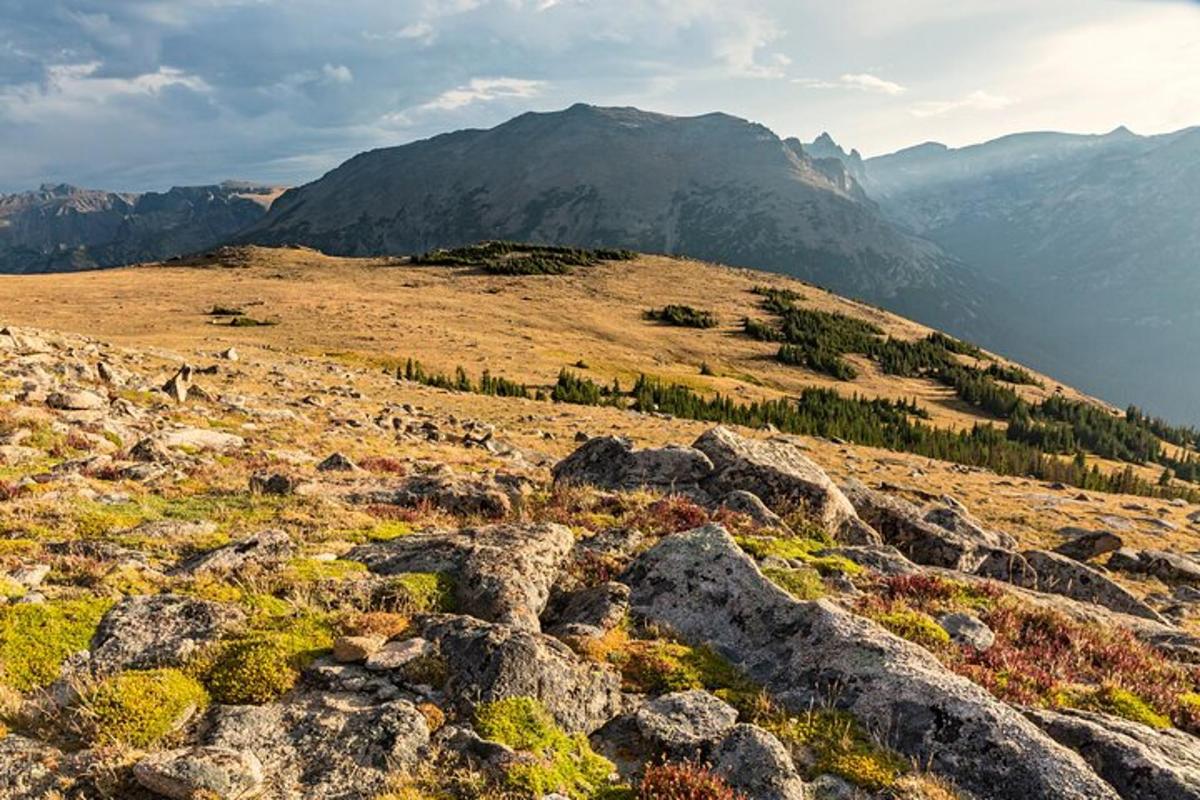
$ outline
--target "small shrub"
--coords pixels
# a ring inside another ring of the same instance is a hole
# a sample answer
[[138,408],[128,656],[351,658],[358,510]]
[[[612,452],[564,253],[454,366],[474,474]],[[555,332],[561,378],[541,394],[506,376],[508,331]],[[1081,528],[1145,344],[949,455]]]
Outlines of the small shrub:
[[714,313],[707,310],[697,309],[691,306],[671,304],[661,309],[648,310],[645,314],[647,319],[678,327],[711,328],[718,326],[718,321]]
[[614,765],[594,752],[583,734],[569,735],[560,729],[540,703],[529,697],[514,697],[480,705],[475,713],[475,728],[484,738],[499,742],[529,756],[531,760],[509,766],[504,779],[511,788],[539,797],[554,792],[564,793],[573,800],[585,800],[596,796],[609,784]]
[[745,800],[745,796],[735,791],[720,777],[711,772],[709,768],[695,762],[669,762],[661,764],[649,764],[644,768],[637,795],[638,800]]
[[148,747],[174,730],[193,713],[207,705],[208,696],[203,686],[193,678],[176,669],[127,672],[108,678],[83,695],[80,708],[87,737],[95,744]]
[[25,604],[0,607],[0,683],[22,692],[48,685],[58,677],[60,668],[66,657],[87,647],[102,616],[112,606],[112,601],[103,597],[77,600],[62,600],[36,604]]

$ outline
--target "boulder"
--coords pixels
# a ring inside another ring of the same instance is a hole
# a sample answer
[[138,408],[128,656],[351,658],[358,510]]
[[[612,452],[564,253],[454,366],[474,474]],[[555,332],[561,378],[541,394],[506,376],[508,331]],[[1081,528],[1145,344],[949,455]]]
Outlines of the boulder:
[[869,730],[886,731],[890,746],[979,796],[999,800],[1027,800],[1034,797],[1050,800],[1111,800],[1117,796],[1078,756],[1055,743],[1019,714],[975,684],[946,670],[928,651],[892,635],[875,624],[823,600],[799,602],[764,578],[723,528],[710,526],[665,538],[636,561],[626,575],[632,589],[632,610],[649,621],[667,626],[689,642],[715,648],[795,714],[830,701],[853,715]]
[[772,734],[754,725],[740,724],[733,727],[711,754],[712,771],[724,778],[731,788],[754,800],[805,800],[809,797],[804,783],[784,745]]
[[737,723],[738,711],[705,690],[691,690],[665,694],[646,703],[633,714],[637,730],[656,756],[664,755],[674,760],[706,760],[709,750]]
[[480,527],[445,533],[415,534],[355,548],[346,557],[364,563],[373,572],[386,575],[410,572],[442,572],[454,575],[455,593],[460,609],[481,619],[508,624],[530,630],[540,630],[539,618],[548,601],[551,589],[575,542],[573,534],[564,526],[552,524],[526,525],[507,524]]
[[233,434],[211,429],[201,428],[184,428],[164,432],[158,435],[158,440],[165,448],[204,451],[224,452],[245,447],[245,440],[241,437]]
[[509,515],[515,498],[513,490],[489,476],[458,476],[449,474],[416,475],[405,480],[398,486],[353,492],[349,497],[352,502],[393,505],[409,508],[430,507],[458,516],[481,516],[489,518],[499,518]]
[[1183,584],[1195,586],[1200,586],[1200,561],[1183,555],[1166,551],[1150,550],[1144,550],[1139,553],[1138,558],[1142,565],[1141,571],[1158,578],[1167,584]]
[[852,483],[845,487],[846,495],[859,517],[880,534],[884,542],[898,549],[903,556],[917,564],[971,572],[975,571],[987,556],[987,548],[980,541],[948,529],[923,518],[918,507],[902,499],[866,487],[858,483]]
[[957,500],[944,505],[931,508],[924,513],[924,520],[989,548],[1006,549],[1015,549],[1018,545],[1017,540],[1009,534],[989,529],[971,515]]
[[266,568],[279,565],[292,557],[294,548],[290,538],[284,531],[266,530],[239,541],[194,556],[184,561],[171,572],[178,574],[196,575],[233,573],[250,568]]
[[462,713],[471,714],[475,704],[513,697],[532,697],[540,702],[562,727],[573,732],[589,732],[600,727],[621,709],[620,679],[613,671],[580,659],[568,646],[550,636],[459,616],[429,617],[424,626],[423,636],[435,644],[448,669],[447,695],[453,698]]
[[670,493],[697,494],[700,482],[712,471],[713,465],[705,454],[695,449],[681,446],[669,446],[655,449],[635,450],[630,440],[612,436],[592,438],[565,459],[556,464],[552,471],[556,483],[572,485],[591,485],[610,490],[632,490],[644,487]]
[[963,612],[950,612],[938,617],[937,622],[949,635],[952,641],[963,646],[969,646],[981,651],[987,650],[994,644],[995,634],[984,622],[974,615]]
[[751,492],[773,509],[806,508],[829,534],[847,544],[880,544],[879,535],[860,519],[851,503],[823,470],[802,453],[799,447],[785,439],[760,440],[745,438],[724,427],[717,427],[702,435],[692,446],[707,456],[713,464],[713,472],[700,484],[711,496],[722,497],[739,490]]
[[162,594],[127,597],[107,612],[101,621],[91,641],[89,664],[96,674],[109,674],[124,670],[182,666],[203,647],[243,621],[246,615],[238,607],[179,595]]
[[297,486],[296,479],[285,473],[277,473],[263,472],[253,474],[249,479],[249,489],[252,494],[264,495],[285,496],[295,493]]
[[184,364],[179,369],[160,389],[177,403],[184,403],[187,399],[192,381],[193,369],[190,365]]
[[629,607],[629,588],[622,583],[610,581],[591,587],[587,587],[554,597],[543,617],[543,623],[549,632],[557,636],[599,636],[617,626],[624,619]]
[[358,468],[356,464],[347,457],[339,452],[335,452],[316,465],[317,470],[323,472],[357,472]]
[[262,764],[265,782],[272,788],[269,796],[305,800],[364,800],[383,793],[395,771],[415,766],[430,737],[425,717],[406,699],[379,703],[355,694],[310,692],[296,695],[285,701],[259,706],[216,706],[211,716],[211,728],[206,737],[206,745],[253,756]]
[[1120,549],[1123,545],[1123,540],[1116,534],[1103,530],[1090,531],[1073,528],[1066,528],[1059,532],[1068,534],[1071,538],[1054,548],[1054,552],[1082,562],[1089,561],[1103,555]]
[[359,663],[365,661],[384,646],[385,640],[383,636],[369,635],[360,636],[340,636],[333,642],[332,656],[338,663]]
[[69,390],[50,393],[46,400],[46,404],[51,408],[66,411],[88,411],[104,409],[109,405],[107,399],[93,392],[85,390]]
[[1175,729],[1158,730],[1114,716],[1075,710],[1028,709],[1025,714],[1055,740],[1079,753],[1094,770],[1114,787],[1123,800],[1200,800],[1200,739]]
[[263,768],[257,757],[252,753],[220,747],[192,747],[155,753],[141,759],[133,766],[133,775],[140,785],[154,793],[173,800],[195,800],[198,796],[217,800],[246,800],[259,795],[264,783]]
[[414,637],[406,639],[390,642],[384,645],[367,658],[365,664],[366,669],[378,672],[400,669],[419,658],[429,655],[432,649],[428,641],[420,637]]
[[1092,603],[1119,612],[1163,622],[1160,615],[1135,595],[1094,568],[1061,554],[1037,550],[1027,550],[1020,554],[1033,572],[1032,586],[1025,581],[1012,580],[1018,585],[1043,592],[1063,595],[1079,601]]

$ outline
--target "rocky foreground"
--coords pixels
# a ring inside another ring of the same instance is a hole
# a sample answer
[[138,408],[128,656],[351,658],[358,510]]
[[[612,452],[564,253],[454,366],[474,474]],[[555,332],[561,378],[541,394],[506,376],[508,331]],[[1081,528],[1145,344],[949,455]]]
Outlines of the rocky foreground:
[[[578,449],[547,472],[539,455],[511,445],[489,423],[365,396],[406,390],[331,362],[222,351],[190,367],[171,354],[124,351],[88,339],[0,329],[0,700],[0,797],[9,798],[610,798],[1126,798],[1200,798],[1200,639],[1187,631],[1188,607],[1200,594],[1200,564],[1183,551],[1124,549],[1112,533],[1083,532],[1055,551],[1034,550],[983,524],[954,498],[935,495],[923,506],[858,482],[839,486],[807,455],[804,440],[714,427],[689,445],[637,450],[624,438],[579,435]],[[1150,576],[1172,588],[1169,602],[1141,595],[1123,575]]]

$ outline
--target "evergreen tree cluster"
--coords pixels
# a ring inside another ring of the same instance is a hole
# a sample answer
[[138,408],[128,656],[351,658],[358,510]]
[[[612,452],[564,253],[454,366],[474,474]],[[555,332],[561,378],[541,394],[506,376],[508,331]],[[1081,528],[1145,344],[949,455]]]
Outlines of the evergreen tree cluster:
[[504,397],[531,398],[531,393],[526,385],[504,378],[491,375],[490,371],[484,370],[478,383],[473,382],[462,366],[458,366],[452,376],[441,373],[427,371],[419,361],[408,357],[403,367],[397,369],[397,378],[433,387],[454,391]]
[[718,319],[712,311],[699,309],[686,305],[670,304],[661,309],[650,309],[645,314],[647,319],[678,327],[705,328],[712,328],[718,326]]
[[595,249],[529,244],[506,241],[487,241],[459,248],[434,250],[412,257],[412,264],[477,267],[491,274],[510,275],[545,275],[569,273],[574,267],[595,265],[603,261],[630,260],[637,256],[632,251],[612,249]]
[[583,405],[614,405],[623,407],[626,403],[619,382],[615,378],[611,387],[605,387],[588,378],[565,369],[559,372],[557,381],[551,392],[550,398],[555,402],[559,402]]

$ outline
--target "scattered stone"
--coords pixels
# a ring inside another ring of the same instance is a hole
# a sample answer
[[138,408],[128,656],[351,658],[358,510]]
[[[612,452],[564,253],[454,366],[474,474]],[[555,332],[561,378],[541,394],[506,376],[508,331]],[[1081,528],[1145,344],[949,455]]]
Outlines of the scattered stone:
[[416,637],[387,643],[367,657],[365,665],[368,670],[381,671],[398,669],[418,658],[430,654],[432,647],[425,638]]
[[788,527],[781,517],[770,510],[760,498],[751,492],[742,490],[737,490],[727,494],[722,500],[722,505],[729,510],[746,515],[757,524],[764,527],[786,531]]
[[173,572],[192,575],[232,573],[251,567],[265,568],[279,565],[292,557],[294,550],[290,537],[283,531],[268,530],[219,548],[189,558],[177,567]]
[[1089,561],[1105,554],[1118,550],[1124,546],[1123,540],[1115,534],[1104,530],[1091,531],[1077,528],[1061,528],[1060,533],[1072,537],[1055,548],[1054,552],[1082,562]]
[[203,451],[225,452],[244,447],[246,442],[242,437],[232,434],[210,429],[196,428],[185,428],[165,432],[159,435],[159,442],[167,448]]
[[51,393],[46,399],[46,405],[57,410],[70,411],[87,411],[98,410],[108,407],[108,400],[95,393],[84,390],[62,391]]
[[160,389],[177,403],[184,403],[187,399],[190,388],[191,390],[193,369],[190,365],[184,364],[179,369]]
[[938,623],[949,635],[952,641],[960,645],[972,647],[979,651],[986,651],[994,644],[995,634],[984,622],[974,615],[963,612],[954,612],[941,615],[938,619]]
[[574,636],[588,638],[602,635],[617,626],[626,616],[629,606],[630,587],[618,582],[610,581],[591,587],[586,587],[573,592],[562,594],[552,600],[550,606],[542,617],[548,632],[558,636]]
[[385,642],[384,637],[364,635],[365,636],[341,636],[334,640],[332,652],[333,659],[340,663],[355,663],[365,661],[383,647]]
[[96,674],[109,674],[124,670],[182,666],[205,645],[243,621],[245,614],[237,607],[179,595],[162,594],[126,597],[106,613],[92,638],[90,666]]
[[315,466],[318,471],[327,472],[357,472],[359,469],[356,464],[343,454],[335,452]]
[[297,483],[295,478],[284,473],[256,473],[249,478],[249,488],[252,494],[283,496],[291,495],[296,491]]
[[253,753],[220,747],[193,747],[150,754],[134,765],[132,774],[144,788],[173,800],[195,800],[199,797],[213,798],[213,800],[242,800],[257,796],[263,787],[264,779],[262,765]]
[[649,701],[635,712],[634,719],[641,737],[653,747],[655,753],[677,760],[705,760],[712,745],[719,741],[737,723],[738,711],[705,690],[691,690],[666,694]]
[[740,724],[733,727],[711,754],[712,769],[735,790],[754,800],[807,800],[808,796],[805,785],[784,745],[772,734],[754,725]]
[[240,356],[238,352],[234,347],[231,347],[218,354],[219,357],[230,362],[236,362],[240,360]]
[[407,479],[396,488],[370,490],[353,494],[348,498],[354,502],[377,504],[387,504],[410,508],[427,507],[438,509],[457,516],[481,516],[489,518],[500,518],[508,515],[512,508],[514,497],[520,491],[508,490],[495,477],[479,476],[468,477],[449,475],[419,475]]
[[954,500],[952,502],[940,507],[931,508],[924,515],[925,520],[953,533],[963,536],[969,540],[990,548],[1012,550],[1018,548],[1018,542],[1014,537],[1006,533],[987,529],[967,511],[960,501]]
[[347,558],[365,563],[373,573],[388,575],[409,572],[429,572],[448,573],[454,577],[455,593],[459,608],[485,621],[500,622],[528,630],[540,630],[539,618],[549,600],[550,590],[576,540],[569,528],[553,524],[534,525],[495,525],[447,533],[413,534],[388,541],[361,546],[350,551]]
[[424,627],[424,637],[435,643],[448,668],[449,678],[445,691],[463,713],[471,714],[475,704],[513,697],[531,697],[539,701],[564,729],[574,732],[589,732],[600,727],[621,709],[620,680],[614,672],[581,659],[563,643],[551,636],[459,616],[432,618]]

